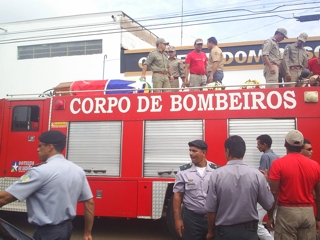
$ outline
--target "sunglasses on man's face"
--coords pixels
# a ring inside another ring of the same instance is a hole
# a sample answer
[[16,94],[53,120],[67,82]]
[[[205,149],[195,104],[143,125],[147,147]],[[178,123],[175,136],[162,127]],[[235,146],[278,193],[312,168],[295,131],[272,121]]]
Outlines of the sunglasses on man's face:
[[304,150],[311,151],[312,151],[312,148],[308,148]]

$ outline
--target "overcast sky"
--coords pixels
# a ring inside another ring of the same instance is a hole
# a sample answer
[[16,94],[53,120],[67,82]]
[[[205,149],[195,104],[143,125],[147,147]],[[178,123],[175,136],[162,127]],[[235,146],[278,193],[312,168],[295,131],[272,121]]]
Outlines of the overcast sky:
[[[0,18],[0,27],[5,25],[5,23],[35,19],[103,12],[122,11],[137,21],[142,25],[161,29],[152,29],[151,31],[160,37],[164,37],[172,45],[181,46],[181,14],[183,11],[183,24],[192,26],[183,26],[182,45],[193,45],[194,39],[199,37],[205,39],[215,35],[219,42],[238,42],[254,40],[263,40],[272,36],[277,28],[282,27],[287,29],[289,37],[296,38],[301,32],[305,32],[310,36],[320,36],[320,21],[304,22],[300,22],[292,17],[296,16],[314,14],[320,14],[320,4],[319,0],[306,0],[302,1],[276,0],[261,1],[255,0],[226,0],[222,1],[212,0],[203,0],[199,1],[191,0],[0,0],[0,7],[1,11]],[[172,28],[167,28],[170,23],[175,23],[180,27]],[[144,20],[148,18],[154,19],[159,17],[159,21]],[[247,18],[251,16],[252,19],[246,20],[239,20],[242,18]],[[176,16],[176,18],[168,18],[171,16]],[[237,21],[229,21],[237,19]],[[237,9],[244,9],[240,11]]]

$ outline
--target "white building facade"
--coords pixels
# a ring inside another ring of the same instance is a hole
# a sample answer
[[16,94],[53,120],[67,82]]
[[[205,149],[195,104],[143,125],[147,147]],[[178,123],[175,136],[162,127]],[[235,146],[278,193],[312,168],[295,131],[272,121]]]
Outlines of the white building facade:
[[[25,21],[9,23],[0,23],[0,98],[17,94],[39,94],[56,86],[61,83],[82,80],[125,79],[139,79],[143,62],[151,51],[155,48],[157,36],[122,12],[99,13]],[[227,43],[219,44],[226,59],[223,84],[227,85],[243,84],[247,79],[257,80],[261,83],[266,83],[263,74],[263,66],[261,53],[263,40],[249,42]],[[308,58],[317,57],[320,46],[320,37],[309,37],[305,46],[308,52]],[[193,51],[193,46],[176,47],[178,57],[184,59],[188,52]],[[282,51],[286,44],[296,42],[295,38],[281,42],[280,47]],[[151,82],[151,72],[148,72],[147,80]],[[169,41],[169,36],[160,36]],[[204,47],[204,51],[208,54],[208,49]]]
[[151,48],[155,47],[156,36],[122,12],[109,12],[104,13],[80,15],[64,17],[42,19],[18,22],[0,24],[0,98],[6,97],[7,94],[18,94],[41,93],[56,86],[62,82],[70,82],[78,80],[96,80],[116,78],[121,78],[125,75],[120,74],[120,61],[121,49],[132,49]]

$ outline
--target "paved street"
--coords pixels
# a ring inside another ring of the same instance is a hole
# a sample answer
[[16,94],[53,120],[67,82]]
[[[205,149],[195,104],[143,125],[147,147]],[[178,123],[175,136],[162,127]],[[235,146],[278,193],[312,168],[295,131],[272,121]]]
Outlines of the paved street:
[[[112,240],[144,240],[148,239],[159,240],[173,240],[164,220],[165,219],[154,221],[150,220],[132,219],[127,220],[127,219],[99,218],[96,218],[93,230],[93,240],[106,240],[104,239]],[[0,217],[19,228],[31,236],[33,232],[33,227],[27,221],[27,213],[21,213],[0,211]],[[74,228],[73,234],[71,240],[77,240],[82,239],[83,225],[83,217],[76,217],[73,222]]]

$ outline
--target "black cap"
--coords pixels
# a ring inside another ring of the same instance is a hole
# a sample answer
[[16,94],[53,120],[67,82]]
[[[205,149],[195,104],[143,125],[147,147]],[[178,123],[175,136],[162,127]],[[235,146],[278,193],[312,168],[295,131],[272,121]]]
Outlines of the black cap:
[[41,134],[38,138],[40,141],[41,142],[48,144],[54,144],[66,141],[66,135],[59,131],[54,130],[50,130],[50,131],[45,132]]
[[202,150],[207,150],[208,147],[206,142],[202,140],[195,140],[188,143],[189,146],[193,146],[198,148]]

